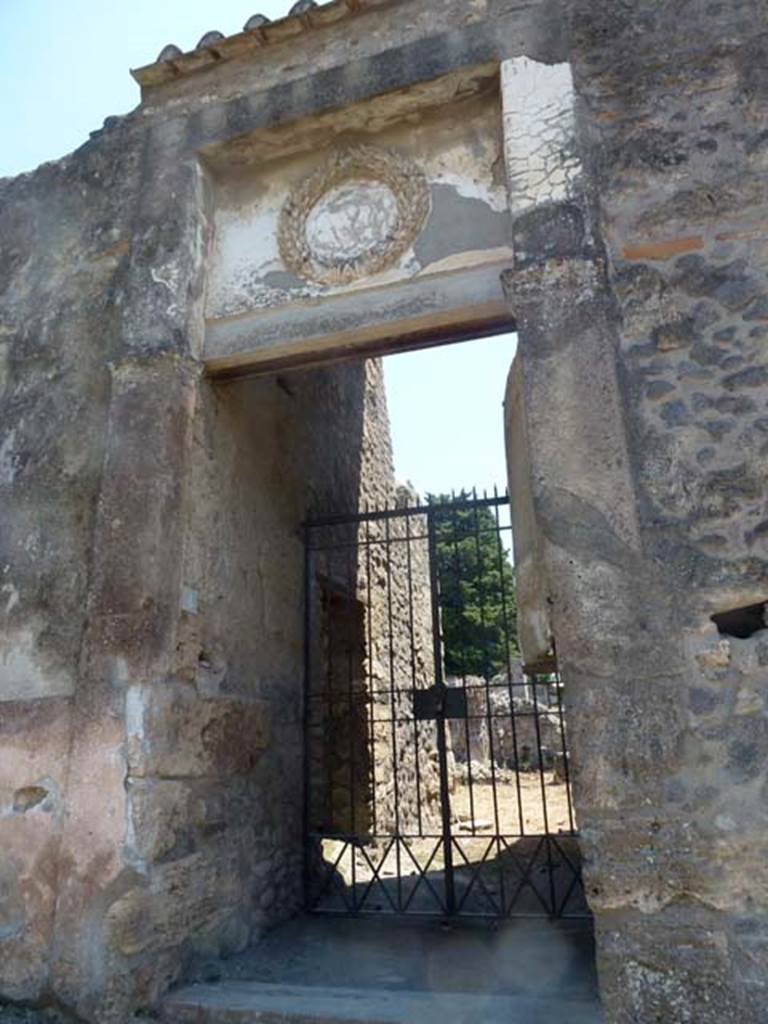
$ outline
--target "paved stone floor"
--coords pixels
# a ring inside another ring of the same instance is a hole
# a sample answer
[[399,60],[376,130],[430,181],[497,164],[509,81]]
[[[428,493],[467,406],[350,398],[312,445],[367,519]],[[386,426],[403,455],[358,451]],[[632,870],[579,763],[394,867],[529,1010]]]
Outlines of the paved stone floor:
[[438,922],[401,919],[338,919],[318,917],[297,919],[267,935],[256,947],[220,966],[212,965],[207,979],[173,993],[166,1004],[165,1019],[170,1024],[267,1021],[378,1024],[579,1024],[602,1024],[596,985],[591,925],[588,921],[554,922],[538,919],[520,919],[498,924],[467,919],[447,928]]

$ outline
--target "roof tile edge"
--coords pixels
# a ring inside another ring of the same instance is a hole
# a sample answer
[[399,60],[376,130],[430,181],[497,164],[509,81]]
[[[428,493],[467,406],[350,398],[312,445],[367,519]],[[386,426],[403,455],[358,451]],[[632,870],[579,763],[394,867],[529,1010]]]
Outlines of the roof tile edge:
[[[190,51],[130,71],[131,75],[145,91],[248,53],[257,51],[265,46],[278,44],[309,31],[318,29],[359,14],[368,10],[392,5],[400,0],[331,0],[329,2],[295,14],[291,14],[272,22],[219,39],[211,45]],[[171,50],[169,45],[162,52]]]

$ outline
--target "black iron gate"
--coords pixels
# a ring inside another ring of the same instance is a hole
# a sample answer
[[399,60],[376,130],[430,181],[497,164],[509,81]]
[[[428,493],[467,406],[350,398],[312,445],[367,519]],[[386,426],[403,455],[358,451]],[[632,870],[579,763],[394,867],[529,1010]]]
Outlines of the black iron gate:
[[433,504],[391,507],[352,516],[329,515],[306,522],[305,841],[305,882],[307,909],[320,913],[584,917],[586,913],[570,788],[561,683],[553,660],[534,676],[523,673],[515,645],[515,598],[507,495],[469,496]]

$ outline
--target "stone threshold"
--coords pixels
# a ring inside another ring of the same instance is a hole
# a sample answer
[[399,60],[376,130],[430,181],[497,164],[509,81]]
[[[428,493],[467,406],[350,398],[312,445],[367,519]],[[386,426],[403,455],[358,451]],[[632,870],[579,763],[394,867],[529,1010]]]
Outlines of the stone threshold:
[[350,988],[337,988],[242,981],[223,981],[212,984],[196,984],[177,990],[164,1003],[162,1020],[167,1024],[302,1024],[604,1024],[604,1017],[593,999],[581,1000],[469,993]]

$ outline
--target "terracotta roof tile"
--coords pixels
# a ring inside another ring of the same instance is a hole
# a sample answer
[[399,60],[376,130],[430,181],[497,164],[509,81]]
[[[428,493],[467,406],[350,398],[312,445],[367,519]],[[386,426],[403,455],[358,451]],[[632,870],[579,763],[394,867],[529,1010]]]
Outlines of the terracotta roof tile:
[[272,22],[263,15],[256,14],[249,18],[242,32],[228,36],[216,31],[206,32],[194,50],[185,53],[173,44],[165,45],[154,63],[132,70],[133,77],[144,89],[151,88],[266,46],[277,44],[311,31],[357,15],[369,9],[386,6],[397,0],[332,0],[324,4],[318,4],[313,0],[297,0],[285,17]]

